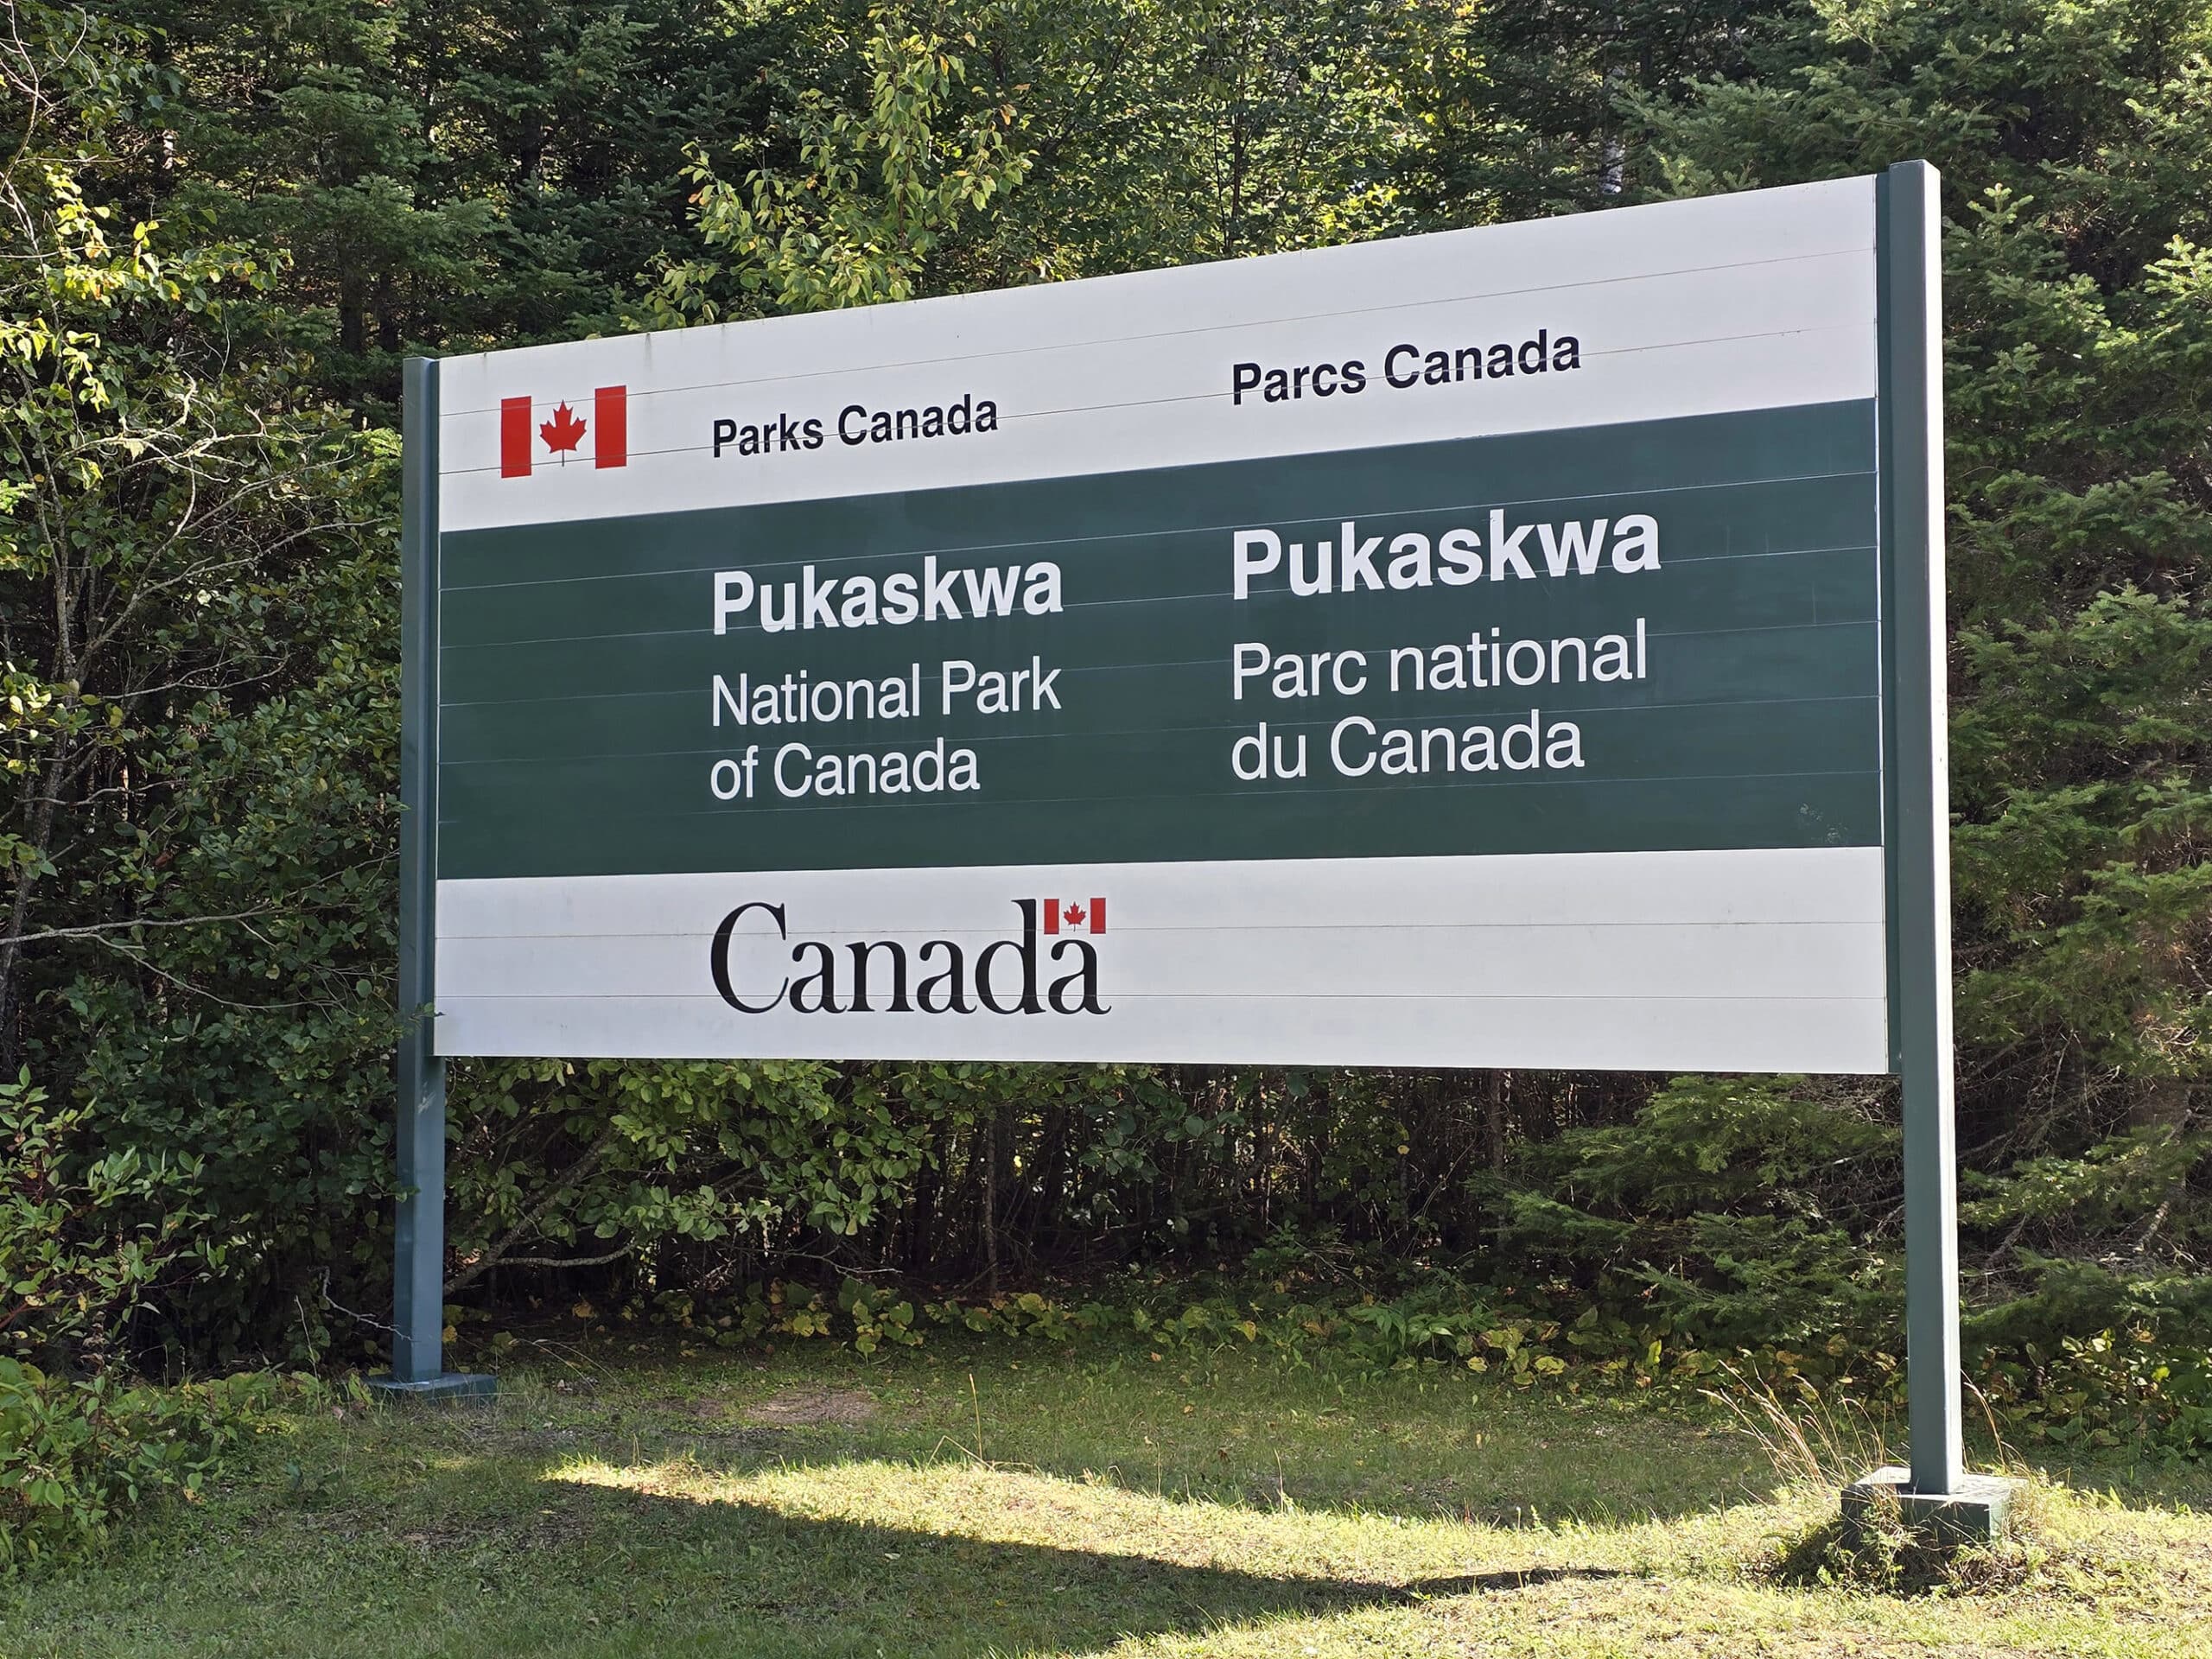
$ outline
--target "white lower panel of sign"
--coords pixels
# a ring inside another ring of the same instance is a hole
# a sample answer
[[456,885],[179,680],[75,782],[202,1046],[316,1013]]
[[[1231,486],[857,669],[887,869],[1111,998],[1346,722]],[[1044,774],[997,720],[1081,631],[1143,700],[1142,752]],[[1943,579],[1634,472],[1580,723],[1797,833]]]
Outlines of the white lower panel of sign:
[[444,1055],[947,1058],[1874,1072],[1887,1069],[1883,856],[1879,848],[1853,848],[442,880],[438,885],[437,1048]]

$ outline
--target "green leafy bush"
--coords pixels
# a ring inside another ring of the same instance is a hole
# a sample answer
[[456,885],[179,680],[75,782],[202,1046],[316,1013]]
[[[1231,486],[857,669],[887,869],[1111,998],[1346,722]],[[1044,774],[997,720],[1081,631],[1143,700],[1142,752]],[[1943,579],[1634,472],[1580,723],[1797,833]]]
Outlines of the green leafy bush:
[[1527,1149],[1500,1178],[1484,1177],[1507,1211],[1499,1242],[1540,1280],[1556,1279],[1600,1309],[1704,1347],[1735,1351],[1874,1351],[1901,1310],[1894,1261],[1863,1236],[1868,1213],[1888,1198],[1898,1176],[1894,1101],[1881,1086],[1751,1077],[1688,1078],[1662,1088],[1628,1122],[1575,1129]]
[[0,1084],[0,1355],[69,1370],[99,1370],[115,1357],[143,1301],[150,1293],[222,1265],[223,1249],[207,1235],[196,1184],[200,1167],[194,1159],[149,1157],[134,1149],[104,1151],[91,1142],[85,1107],[56,1108],[25,1069],[15,1081]]
[[91,1146],[86,1108],[57,1108],[25,1072],[0,1087],[0,1573],[98,1543],[121,1511],[161,1492],[193,1492],[236,1437],[236,1411],[256,1383],[158,1390],[133,1384],[131,1331],[144,1299],[222,1265],[222,1249],[209,1239],[197,1187],[199,1164]]
[[227,1384],[168,1389],[125,1386],[118,1370],[77,1380],[54,1378],[15,1358],[0,1358],[0,1574],[79,1553],[103,1542],[123,1512],[163,1494],[196,1495],[207,1476],[218,1468],[242,1435],[245,1408],[262,1395],[261,1379],[242,1378]]

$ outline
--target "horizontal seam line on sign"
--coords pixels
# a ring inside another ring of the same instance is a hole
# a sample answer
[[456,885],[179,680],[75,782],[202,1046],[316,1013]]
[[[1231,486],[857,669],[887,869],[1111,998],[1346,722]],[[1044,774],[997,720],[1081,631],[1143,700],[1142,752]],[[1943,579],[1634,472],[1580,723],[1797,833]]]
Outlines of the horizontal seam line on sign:
[[[699,687],[673,690],[582,693],[539,697],[486,698],[445,702],[438,705],[441,711],[494,708],[523,708],[582,702],[628,702],[648,698],[696,699],[702,694]],[[1835,694],[1802,697],[1756,697],[1710,701],[1687,700],[1660,703],[1581,705],[1559,709],[1561,714],[1591,709],[1713,708],[1805,702],[1814,702],[1878,700],[1878,691]],[[1231,659],[1211,658],[1152,663],[1064,666],[1051,671],[1067,674],[1072,680],[1106,673],[1160,672],[1179,669],[1216,668],[1226,665]],[[1160,732],[1214,729],[1205,726],[1152,727],[1116,729],[1111,732],[1073,732],[1020,734],[1026,736],[1095,736]],[[813,726],[830,727],[848,722],[861,723],[861,716],[842,715],[833,720],[817,721],[814,720],[735,724],[740,731],[788,727]],[[905,721],[932,718],[923,713],[899,716],[868,716],[867,724],[880,726],[892,720]],[[1369,688],[1376,695],[1434,696],[1452,688],[1400,693]],[[884,678],[902,678],[898,675],[879,676],[852,675],[847,678],[868,680],[871,684]],[[1447,646],[1458,649],[1449,641],[1433,646],[1397,648],[1422,650],[1425,653]],[[941,684],[941,677],[924,676],[924,685]],[[1371,651],[1379,656],[1394,647],[1351,647]],[[1256,696],[1249,701],[1252,706],[1264,706],[1268,699]],[[1673,639],[1694,636],[1652,633],[1647,637]],[[842,679],[817,679],[815,683],[843,684]],[[780,685],[780,680],[760,682],[760,685],[772,689]],[[1852,625],[1840,622],[1817,625],[1824,626],[1844,626]],[[1469,688],[1465,690],[1495,690],[1500,687]],[[1514,689],[1533,690],[1539,688],[1533,684]],[[1859,626],[1876,626],[1871,618]],[[934,718],[945,718],[942,712]]]
[[[1710,991],[1700,995],[1652,991],[1108,991],[1116,1000],[1134,1002],[1884,1002],[1880,995],[1823,995],[1810,990],[1795,994]],[[728,1007],[711,991],[464,991],[439,1002],[705,1002],[712,1007]],[[869,1013],[893,1013],[893,1008],[869,1008]],[[944,1015],[922,1015],[934,1020]]]
[[[1042,872],[1059,872],[1055,882],[1092,881],[1118,871],[1117,879],[1138,879],[1161,869],[1210,869],[1242,874],[1255,869],[1284,871],[1310,861],[1294,856],[1251,859],[1022,860],[991,864],[836,866],[831,873],[842,876],[872,876],[904,882],[920,874],[1033,880]],[[1592,860],[1622,868],[1687,861],[1716,868],[1739,859],[1754,859],[1772,866],[1799,866],[1816,855],[1825,861],[1856,851],[1870,855],[1876,849],[1840,849],[1777,844],[1748,843],[1723,849],[1644,849],[1563,854],[1543,852],[1510,855],[1557,870],[1563,861]],[[826,873],[782,867],[653,874],[622,873],[598,876],[441,877],[448,886],[515,881],[674,882],[715,877],[810,876]],[[1456,862],[1460,855],[1385,856],[1367,861],[1380,868],[1414,862],[1437,864]],[[1033,896],[1026,887],[1016,897]],[[1318,860],[1334,866],[1342,860]]]
[[[703,747],[650,750],[630,748],[547,755],[476,756],[440,760],[440,766],[464,767],[508,765],[559,765],[610,760],[659,760],[727,754],[740,742],[809,743],[808,738],[785,734],[817,722],[793,722],[777,728],[774,738],[755,739],[749,734],[761,728],[739,728],[740,738]],[[972,747],[1029,742],[1110,741],[1122,739],[1154,739],[1194,734],[1246,732],[1249,718],[1218,723],[1115,728],[1111,730],[943,735],[948,745]],[[1742,699],[1726,702],[1572,706],[1535,710],[1547,715],[1567,715],[1618,713],[1672,712],[1685,709],[1788,707],[1801,704],[1879,703],[1878,692],[1791,698]],[[1357,711],[1357,717],[1396,726],[1427,721],[1433,728],[1509,718],[1529,712],[1522,709],[1497,709],[1441,716],[1431,714],[1377,715],[1372,709]],[[821,745],[845,752],[898,752],[912,747],[912,741],[897,737],[855,739],[824,738]],[[1319,732],[1354,715],[1268,721],[1282,733]]]
[[[1592,492],[1456,502],[1378,511],[1353,516],[1382,520],[1487,510],[1529,509],[1566,502],[1600,502],[1630,497],[1675,495],[1719,490],[1825,482],[1834,480],[1878,478],[1878,467],[1871,466],[1808,473],[1732,478],[1685,484],[1658,484]],[[917,546],[886,553],[859,553],[839,556],[772,560],[760,569],[814,563],[820,565],[863,559],[912,558],[1112,543],[1171,537],[1211,535],[1265,526],[1225,522],[1202,525],[1180,525],[1050,538],[1032,537],[1004,542]],[[1513,437],[1541,434],[1503,434],[1428,440],[1378,447],[1378,450],[1328,450],[1192,463],[1193,467],[1237,466],[1379,452],[1440,443],[1480,442],[1489,436]],[[811,497],[787,500],[675,511],[684,512],[743,511],[760,512],[865,498]],[[442,533],[469,536],[541,530],[571,524],[627,523],[640,514],[620,519],[555,520],[544,524],[492,525]],[[1070,475],[1070,479],[1026,479],[932,487],[988,489],[1122,475],[1105,473]],[[442,594],[478,588],[532,585],[541,581],[597,580],[615,578],[535,578],[527,582],[464,584],[441,587]],[[1341,512],[1276,521],[1280,525],[1339,524],[1345,515]],[[667,568],[634,574],[645,575],[708,573],[726,567],[709,564]],[[1783,406],[1789,409],[1833,409],[1838,404]],[[1133,474],[1175,468],[1136,468]]]
[[[885,803],[880,806],[846,805],[855,797],[811,797],[838,803],[833,806],[763,807],[725,803],[712,808],[683,812],[595,813],[599,818],[645,821],[665,817],[734,815],[762,811],[898,810],[924,807],[967,807],[999,810],[1102,802],[1185,801],[1264,794],[1268,800],[1376,789],[1379,785],[1366,779],[1421,777],[1429,774],[1357,773],[1361,781],[1332,786],[1318,786],[1262,791],[1223,790],[1129,794],[1036,797],[993,801],[915,800]],[[1625,786],[1694,782],[1769,783],[1799,779],[1869,777],[1878,775],[1878,766],[1770,772],[1732,772],[1616,778],[1508,779],[1501,776],[1478,787]],[[1454,787],[1449,784],[1408,783],[1380,786],[1408,791]],[[1477,853],[1389,855],[1393,856],[1477,856]],[[440,824],[458,823],[467,820],[441,814]],[[524,764],[488,761],[453,765]],[[1480,774],[1454,772],[1453,778]]]
[[[1279,932],[1526,931],[1623,928],[1849,928],[1878,930],[1885,926],[1881,917],[1865,919],[1802,919],[1751,921],[1687,921],[1593,919],[1578,922],[1390,922],[1288,924],[1234,924],[1182,926],[1115,921],[1110,933],[1157,935]],[[709,937],[713,928],[652,931],[590,931],[500,932],[441,930],[435,936],[439,943],[485,940],[538,941],[560,939],[623,940],[697,939]],[[1004,925],[955,927],[935,922],[899,925],[893,931],[957,938],[1003,936]],[[827,938],[880,938],[881,932],[816,927],[809,936]],[[737,883],[756,879],[741,873],[701,876]],[[1078,925],[1058,936],[1040,933],[1039,938],[1093,937]],[[739,936],[766,939],[769,935]]]
[[[1793,697],[1748,697],[1714,701],[1686,700],[1659,703],[1577,705],[1555,710],[1562,714],[1598,711],[1750,707],[1802,702],[1878,701],[1878,690],[1873,691]],[[488,699],[444,702],[438,705],[442,711],[486,708],[523,708],[582,701],[626,701],[648,697],[694,699],[702,695],[697,688],[677,690],[575,694],[570,696],[532,698]],[[1099,731],[1015,734],[1015,737],[1050,737],[1061,739],[1155,734],[1229,728],[1219,725],[1149,726]],[[1055,670],[1077,678],[1090,674],[1145,670],[1160,671],[1179,668],[1220,666],[1228,659],[1209,658],[1161,664],[1114,665]],[[804,726],[832,727],[847,722],[860,723],[859,716],[842,716],[831,721],[784,721],[736,725],[735,729],[742,732],[766,729],[772,724],[779,729]],[[899,716],[868,716],[868,724],[880,727],[891,718],[902,721],[930,719],[926,713]],[[1376,695],[1434,696],[1438,692],[1426,691],[1399,693],[1376,690]],[[1428,715],[1391,715],[1390,719],[1431,718]],[[1255,707],[1266,707],[1264,699],[1256,696],[1250,701]],[[667,751],[651,751],[658,754],[694,753],[689,750]],[[1327,722],[1319,720],[1286,723],[1316,725]],[[1650,638],[1677,638],[1684,636],[1653,634]],[[1535,690],[1539,688],[1533,684],[1515,690]],[[1519,713],[1516,710],[1500,709],[1490,713]],[[816,683],[841,683],[833,679]],[[895,745],[896,739],[886,739],[885,742]],[[1474,689],[1491,690],[1501,688],[1489,687]],[[609,753],[643,753],[632,750]],[[937,683],[925,677],[925,683]],[[1841,623],[1821,626],[1847,626]],[[941,713],[936,718],[945,718]]]
[[[781,806],[728,804],[680,812],[599,813],[601,821],[645,823],[702,817],[735,817],[797,812],[854,812],[902,811],[955,807],[994,810],[1121,803],[1262,798],[1269,800],[1390,789],[1401,793],[1440,791],[1458,785],[1412,783],[1390,785],[1355,784],[1267,791],[1219,790],[1151,794],[1033,798],[1013,801],[906,800],[851,805],[854,797],[813,798],[836,803],[833,805]],[[1569,783],[1590,788],[1702,782],[1772,783],[1806,779],[1878,777],[1878,767],[1767,773],[1685,774],[1640,779],[1586,779],[1554,780],[1496,779],[1474,788],[1550,787]],[[1452,854],[1397,854],[1386,856],[1484,856],[1483,849]],[[440,829],[472,821],[440,813]]]
[[[1391,304],[1295,313],[1277,316],[1203,324],[1188,327],[899,360],[638,391],[628,394],[639,398],[789,384],[851,375],[986,361],[1047,353],[1111,348],[1141,342],[1222,334],[1230,330],[1279,327],[1351,317],[1380,315],[1523,296],[1595,289],[1722,271],[1872,255],[1872,244],[1820,251],[1675,268],[1648,272],[1398,302]],[[441,419],[464,418],[494,413],[497,404],[441,410]],[[997,292],[1045,290],[1058,285],[1046,283]],[[682,331],[648,331],[645,338]],[[1871,315],[1866,323],[1826,327],[1873,326]],[[544,401],[551,404],[568,400],[558,397]],[[532,398],[533,414],[540,402]]]
[[[750,573],[799,569],[810,563],[820,569],[865,561],[912,560],[940,555],[949,556],[1079,547],[1098,543],[1161,539],[1173,537],[1217,535],[1242,529],[1276,527],[1220,524],[1054,538],[1039,538],[969,545],[919,547],[895,551],[778,558],[743,567]],[[1633,496],[1667,494],[1856,478],[1877,479],[1874,469],[1605,492],[1592,495],[1539,498],[1499,503],[1465,503],[1355,514],[1354,520],[1385,521],[1474,511],[1541,506],[1568,500],[1603,501]],[[726,563],[659,568],[633,571],[443,585],[438,589],[441,598],[463,593],[505,591],[518,588],[713,574],[733,568]],[[1873,551],[1876,543],[1848,542],[1813,547],[1698,555],[1676,560],[1676,566],[1835,552]],[[1313,518],[1278,521],[1279,525],[1340,525],[1345,515],[1335,514],[1327,518]],[[1227,596],[1233,589],[1208,589],[1195,596]],[[1491,577],[1459,585],[1469,588],[1490,584]],[[741,625],[735,632],[758,630],[756,623]],[[1384,588],[1384,592],[1409,592],[1414,590]]]
[[[601,641],[684,639],[704,632],[696,627],[593,634],[539,637],[461,644],[440,643],[439,655],[559,645],[575,645]],[[1878,617],[1761,626],[1748,628],[1695,630],[1669,632],[1650,637],[1681,639],[1745,632],[1771,632],[1805,627],[1836,627],[1874,625]],[[1226,597],[1221,594],[1172,594],[1087,601],[1058,614],[1131,606],[1185,603],[1205,599]],[[963,618],[959,620],[1017,621],[1024,620],[1008,615],[987,618]],[[790,630],[794,632],[843,633],[839,630]],[[1578,637],[1587,638],[1594,636],[1544,635],[1543,639]],[[758,632],[757,629],[741,630],[744,638]]]

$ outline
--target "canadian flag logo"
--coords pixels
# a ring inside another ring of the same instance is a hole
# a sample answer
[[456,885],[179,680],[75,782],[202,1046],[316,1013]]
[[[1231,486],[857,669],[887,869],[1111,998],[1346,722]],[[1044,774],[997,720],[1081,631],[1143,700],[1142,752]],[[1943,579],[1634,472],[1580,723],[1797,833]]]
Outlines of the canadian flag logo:
[[545,461],[564,465],[572,458],[581,461],[588,437],[592,466],[600,469],[626,467],[627,457],[626,386],[598,387],[592,396],[589,416],[582,416],[565,401],[559,402],[542,421],[535,417],[542,407],[527,396],[502,398],[500,407],[500,468],[502,478],[528,477],[541,457],[538,446],[543,443]]
[[1047,899],[1039,900],[1042,931],[1046,935],[1087,931],[1092,934],[1103,934],[1106,930],[1105,899],[1094,896],[1086,904],[1080,900]]

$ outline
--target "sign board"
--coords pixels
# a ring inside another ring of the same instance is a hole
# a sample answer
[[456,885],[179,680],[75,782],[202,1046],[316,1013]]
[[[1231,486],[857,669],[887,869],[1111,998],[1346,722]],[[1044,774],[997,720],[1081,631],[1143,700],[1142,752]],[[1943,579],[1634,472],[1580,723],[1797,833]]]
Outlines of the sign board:
[[1890,1070],[1876,180],[1862,179],[927,302],[448,359],[437,365],[435,1043],[440,1054],[869,1057],[1873,1071]]
[[407,365],[399,1076],[393,1391],[452,1396],[492,1385],[442,1370],[444,1055],[936,1058],[1897,1073],[1903,1101],[1912,1497],[1993,1520],[1997,1510],[1962,1485],[1950,1016],[1936,180],[1922,162],[1880,176],[911,304]]

